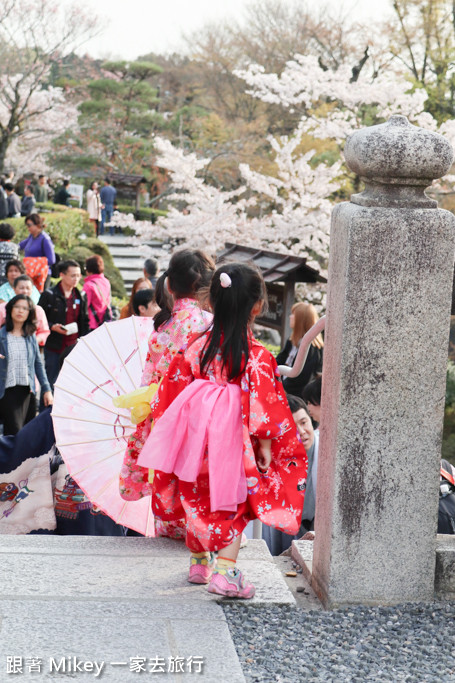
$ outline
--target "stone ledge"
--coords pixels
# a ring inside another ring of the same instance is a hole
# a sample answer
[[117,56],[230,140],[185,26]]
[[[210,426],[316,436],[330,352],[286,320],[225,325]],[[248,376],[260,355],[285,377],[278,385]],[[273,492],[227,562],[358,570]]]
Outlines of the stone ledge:
[[[56,596],[65,600],[92,600],[101,595],[107,600],[144,600],[167,601],[175,603],[214,602],[221,600],[216,596],[208,593],[203,587],[187,583],[189,553],[183,542],[164,538],[135,538],[68,536],[0,536],[0,594],[4,599],[15,596],[24,600],[37,599],[48,600]],[[263,540],[249,540],[246,548],[240,549],[239,566],[256,587],[256,596],[247,604],[262,605],[295,605],[295,599],[275,564]],[[52,577],[59,576],[57,584]]]
[[435,579],[435,591],[438,597],[442,598],[455,599],[455,536],[449,535],[438,535],[436,543],[436,556]]
[[[438,535],[436,543],[435,589],[435,594],[439,598],[455,599],[455,535]],[[291,553],[293,560],[301,566],[305,577],[314,590],[317,588],[312,583],[313,541],[293,541]]]
[[302,568],[302,574],[311,586],[312,580],[313,547],[314,541],[292,541],[291,554],[293,560]]

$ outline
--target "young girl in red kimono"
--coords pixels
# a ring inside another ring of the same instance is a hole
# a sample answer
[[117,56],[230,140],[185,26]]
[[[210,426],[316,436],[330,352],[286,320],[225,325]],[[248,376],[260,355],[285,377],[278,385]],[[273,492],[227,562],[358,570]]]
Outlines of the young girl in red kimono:
[[[202,251],[185,249],[174,253],[169,263],[168,269],[157,282],[157,297],[161,290],[160,311],[154,318],[155,330],[150,336],[148,353],[141,382],[142,387],[158,382],[165,373],[177,351],[186,345],[190,337],[207,329],[213,316],[202,309],[197,299],[197,292],[203,287],[207,288],[214,271],[213,261]],[[120,494],[127,501],[137,500],[152,493],[152,488],[149,482],[148,471],[137,464],[138,456],[150,432],[151,426],[151,415],[140,421],[129,440],[120,474]],[[174,531],[173,535],[179,537],[184,536],[184,530],[178,531],[178,525],[173,525]],[[162,535],[170,535],[162,524],[158,532]],[[174,302],[168,293],[166,303],[166,286],[172,294]]]
[[[236,566],[242,531],[250,520],[256,518],[287,533],[295,534],[300,526],[307,469],[306,452],[298,439],[274,358],[251,334],[251,324],[262,309],[267,296],[261,275],[253,268],[243,264],[227,264],[215,271],[210,288],[210,301],[215,315],[209,331],[201,334],[173,359],[152,404],[155,425],[141,452],[138,464],[155,470],[153,484],[153,513],[160,520],[186,519],[186,543],[191,552],[189,582],[209,583],[208,592],[231,597],[252,598],[255,590]],[[214,551],[220,551],[215,567]]]

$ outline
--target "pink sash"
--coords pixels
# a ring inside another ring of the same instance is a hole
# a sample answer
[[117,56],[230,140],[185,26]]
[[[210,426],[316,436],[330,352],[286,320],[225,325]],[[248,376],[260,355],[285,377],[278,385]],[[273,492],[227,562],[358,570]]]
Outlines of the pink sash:
[[243,462],[243,428],[241,414],[241,388],[235,384],[220,385],[210,381],[198,379],[194,381],[182,391],[167,409],[161,418],[155,423],[138,459],[138,465],[167,473],[174,473],[181,481],[194,482],[199,474],[206,448],[208,449],[208,461],[211,511],[223,510],[234,512],[239,504],[247,500],[247,489],[245,472]]

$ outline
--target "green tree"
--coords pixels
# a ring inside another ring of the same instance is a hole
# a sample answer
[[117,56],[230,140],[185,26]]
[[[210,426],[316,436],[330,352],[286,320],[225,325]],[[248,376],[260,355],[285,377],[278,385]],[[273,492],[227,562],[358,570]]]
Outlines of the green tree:
[[453,117],[455,112],[455,73],[454,69],[455,55],[455,0],[393,0],[394,19],[390,26],[390,51],[394,58],[404,66],[415,83],[425,88],[429,96],[426,108],[440,123]]
[[150,84],[150,79],[161,71],[161,67],[151,62],[143,61],[119,61],[102,63],[102,76],[89,82],[87,86],[88,98],[79,104],[79,131],[68,131],[56,141],[54,159],[54,163],[64,167],[66,172],[76,172],[81,169],[89,169],[93,172],[104,172],[108,169],[126,172],[146,174],[152,163],[153,146],[152,135],[155,130],[164,126],[164,120],[157,110],[158,106],[157,89]]

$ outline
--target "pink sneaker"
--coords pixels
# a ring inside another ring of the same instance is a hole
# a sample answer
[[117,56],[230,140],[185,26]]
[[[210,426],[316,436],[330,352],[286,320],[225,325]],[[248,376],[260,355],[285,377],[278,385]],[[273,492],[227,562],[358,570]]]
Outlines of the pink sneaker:
[[214,553],[210,553],[210,558],[199,558],[191,557],[188,581],[197,584],[208,584],[212,576],[212,573],[216,563],[216,561]]
[[208,592],[228,597],[247,599],[253,598],[255,594],[255,589],[254,585],[248,582],[238,568],[234,567],[229,569],[219,568],[214,571],[208,587]]

